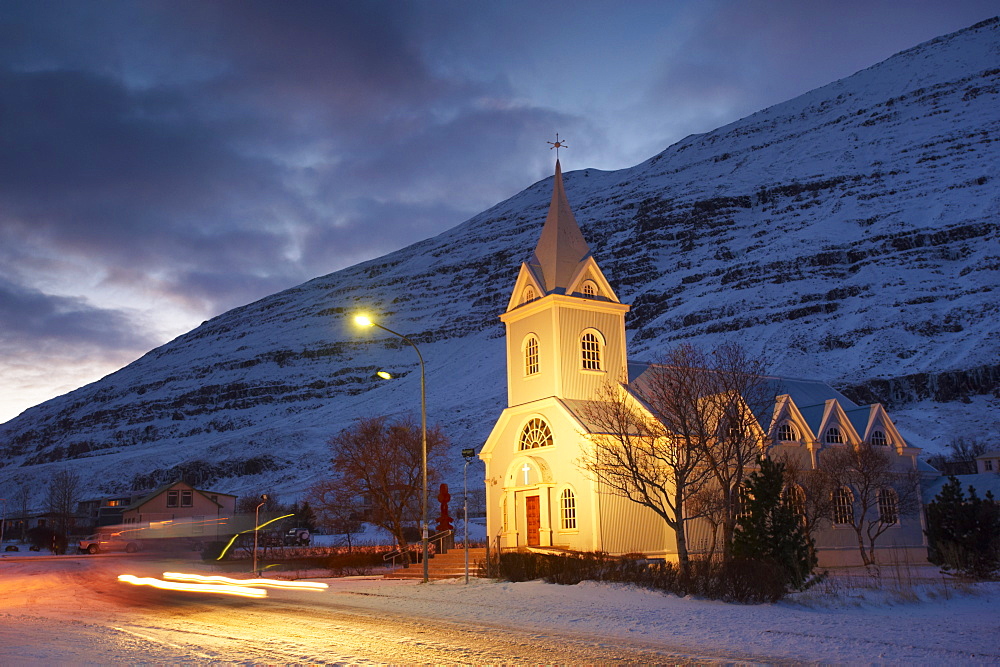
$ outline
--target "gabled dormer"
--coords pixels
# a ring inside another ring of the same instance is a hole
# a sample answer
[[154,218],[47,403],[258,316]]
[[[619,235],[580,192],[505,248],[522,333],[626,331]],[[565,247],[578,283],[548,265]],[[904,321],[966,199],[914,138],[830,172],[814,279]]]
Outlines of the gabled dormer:
[[880,404],[873,404],[847,412],[862,441],[866,442],[876,447],[885,447],[895,449],[897,453],[902,453],[908,446],[889,417],[884,407]]
[[769,433],[771,442],[776,445],[803,444],[808,444],[814,441],[815,437],[798,407],[789,394],[780,394],[776,399]]
[[860,443],[861,437],[854,428],[848,415],[836,399],[829,399],[824,402],[822,419],[816,431],[816,435],[821,447],[827,447],[841,445],[848,445],[855,446]]
[[592,255],[572,212],[565,193],[560,165],[557,160],[550,205],[537,246],[529,259],[522,264],[505,312],[501,317],[507,328],[508,405],[512,406],[546,398],[590,399],[609,378],[615,381],[625,379],[626,359],[624,316],[630,307],[621,303]]
[[592,256],[588,256],[580,264],[575,275],[569,282],[568,294],[572,296],[618,303],[619,299]]

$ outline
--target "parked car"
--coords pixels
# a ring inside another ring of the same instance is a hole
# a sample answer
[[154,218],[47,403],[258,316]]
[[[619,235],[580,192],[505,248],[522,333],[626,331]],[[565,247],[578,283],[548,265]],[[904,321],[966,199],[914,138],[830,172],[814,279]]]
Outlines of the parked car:
[[79,540],[78,551],[82,553],[96,554],[102,552],[119,551],[123,551],[127,553],[133,553],[139,551],[141,547],[141,543],[137,540],[129,539],[121,532],[111,532],[107,533],[98,533]]

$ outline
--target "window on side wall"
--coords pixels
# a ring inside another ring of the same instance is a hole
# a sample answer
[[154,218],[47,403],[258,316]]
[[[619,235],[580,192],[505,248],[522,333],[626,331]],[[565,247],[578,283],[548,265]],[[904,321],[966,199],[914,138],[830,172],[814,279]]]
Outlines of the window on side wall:
[[174,508],[179,506],[179,491],[172,490],[167,492],[167,496],[166,505],[169,508]]
[[889,443],[884,431],[880,430],[875,430],[871,432],[869,439],[870,444],[874,446],[887,446]]
[[181,490],[181,507],[193,507],[193,492],[189,490]]
[[803,524],[805,524],[806,518],[806,498],[804,490],[801,486],[796,483],[784,490],[783,495],[786,500]]
[[825,436],[825,442],[828,444],[844,444],[844,439],[843,434],[838,426],[832,426],[827,429]]
[[560,498],[560,508],[561,526],[562,530],[577,530],[577,524],[575,496],[572,490],[567,488],[562,491]]
[[849,489],[842,487],[833,491],[833,497],[834,523],[841,524],[853,525],[854,516],[853,501],[853,496]]
[[880,489],[878,495],[878,503],[880,522],[887,524],[896,524],[898,521],[898,504],[895,492],[891,489]]

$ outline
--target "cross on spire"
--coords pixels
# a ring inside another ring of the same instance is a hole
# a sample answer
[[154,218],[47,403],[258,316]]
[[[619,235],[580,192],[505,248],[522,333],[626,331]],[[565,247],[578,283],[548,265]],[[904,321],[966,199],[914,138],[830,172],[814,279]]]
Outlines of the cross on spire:
[[545,142],[550,144],[550,149],[556,149],[557,153],[557,161],[559,158],[559,149],[567,147],[564,141],[560,141],[558,132],[556,135],[556,142]]

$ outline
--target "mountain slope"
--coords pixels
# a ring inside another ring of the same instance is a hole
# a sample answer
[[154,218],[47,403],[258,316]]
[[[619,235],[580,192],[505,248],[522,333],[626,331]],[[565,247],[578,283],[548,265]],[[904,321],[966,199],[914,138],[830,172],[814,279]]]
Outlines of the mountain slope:
[[[646,358],[681,340],[709,346],[734,338],[772,360],[774,373],[826,380],[862,400],[887,402],[913,444],[939,449],[944,438],[990,427],[996,415],[1000,341],[998,282],[1000,263],[1000,20],[994,19],[912,48],[866,70],[711,132],[688,137],[640,165],[610,173],[587,169],[564,175],[569,201],[599,264],[632,310],[628,323],[631,357]],[[537,242],[552,189],[550,178],[434,238],[224,313],[100,381],[37,406],[0,427],[0,490],[17,474],[44,477],[69,461],[96,494],[183,476],[226,493],[263,488],[293,497],[324,472],[328,456],[323,442],[356,417],[418,409],[419,371],[414,350],[383,333],[355,330],[348,316],[362,310],[415,340],[427,364],[428,419],[445,425],[457,448],[481,445],[506,399],[503,329],[499,321],[519,266]],[[403,376],[394,383],[372,379],[380,367]],[[928,432],[938,409],[952,421]]]

